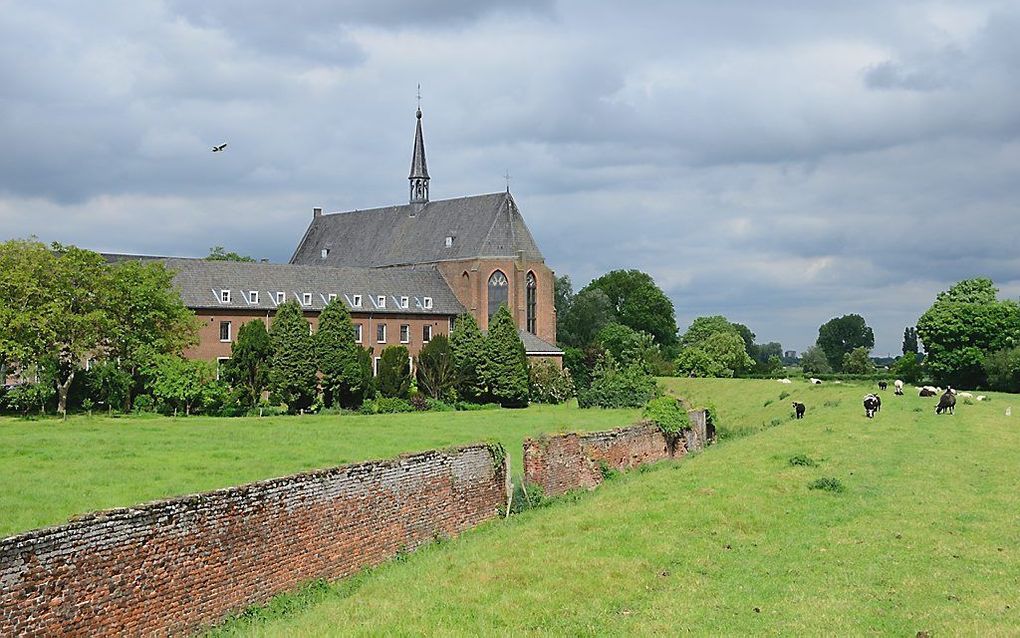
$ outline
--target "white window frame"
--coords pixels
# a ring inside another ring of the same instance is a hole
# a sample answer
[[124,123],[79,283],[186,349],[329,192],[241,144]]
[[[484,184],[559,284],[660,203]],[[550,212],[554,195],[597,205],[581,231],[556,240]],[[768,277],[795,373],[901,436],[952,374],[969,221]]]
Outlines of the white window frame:
[[446,236],[445,241],[445,245],[448,249],[449,248],[453,246],[454,237],[452,236]]
[[[233,334],[232,331],[232,321],[225,321],[221,320],[219,323],[219,341],[222,343],[231,343]],[[225,340],[223,337],[223,326],[226,325],[227,329],[227,337]]]
[[221,378],[221,371],[223,363],[231,359],[231,357],[220,356],[222,357],[217,357],[216,362],[217,362],[216,369],[216,379],[218,382]]
[[400,324],[400,343],[405,344],[410,343],[410,324]]
[[307,307],[312,305],[312,293],[302,293],[301,301],[303,306]]
[[[387,343],[387,324],[377,324],[377,333],[376,342],[382,344]],[[379,332],[380,328],[382,331],[382,340],[379,339]]]
[[221,289],[220,292],[220,303],[231,303],[231,290],[227,289]]
[[354,323],[355,337],[355,343],[362,343],[363,335],[363,324],[359,323]]
[[408,309],[409,307],[409,297],[407,296],[401,296],[400,299],[400,308],[404,309]]
[[376,302],[377,307],[381,308],[385,308],[386,306],[386,299],[385,295],[379,295],[376,300],[377,304]]
[[378,376],[379,370],[379,365],[382,357],[377,356],[373,358],[373,377]]
[[454,316],[450,316],[448,322],[448,331],[451,335],[453,333],[456,321],[456,319]]
[[335,293],[329,293],[327,296],[327,303],[336,300],[338,295]]
[[358,294],[352,295],[352,306],[358,308],[362,307],[362,295]]
[[276,292],[275,300],[278,305],[286,302],[286,293],[282,291]]
[[321,259],[325,260],[328,257],[330,250],[329,248],[322,248],[320,253]]
[[255,290],[251,290],[249,293],[248,302],[251,304],[259,304],[259,291]]
[[423,300],[423,308],[427,310],[431,310],[433,307],[433,299],[430,297],[424,297]]
[[424,324],[422,332],[422,339],[423,343],[428,343],[432,338],[432,324]]

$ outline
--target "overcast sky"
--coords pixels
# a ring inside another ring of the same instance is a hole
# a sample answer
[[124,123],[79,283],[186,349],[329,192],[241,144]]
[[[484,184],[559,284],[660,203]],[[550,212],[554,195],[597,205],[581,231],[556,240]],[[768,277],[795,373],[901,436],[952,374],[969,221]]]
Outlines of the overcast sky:
[[[750,326],[760,339],[803,351],[828,318],[856,311],[876,329],[876,355],[899,352],[903,327],[914,323],[938,291],[967,276],[990,276],[1010,298],[1020,296],[1020,2],[814,2],[807,0],[597,2],[586,0],[291,1],[197,0],[60,2],[7,0],[0,9],[0,238],[33,236],[107,251],[202,256],[214,245],[286,262],[318,205],[332,212],[405,202],[417,85],[420,81],[432,199],[499,191],[509,169],[512,191],[550,266],[580,286],[612,268],[647,270],[673,299],[682,329],[697,315],[719,313]],[[224,141],[229,149],[213,155],[209,147]]]

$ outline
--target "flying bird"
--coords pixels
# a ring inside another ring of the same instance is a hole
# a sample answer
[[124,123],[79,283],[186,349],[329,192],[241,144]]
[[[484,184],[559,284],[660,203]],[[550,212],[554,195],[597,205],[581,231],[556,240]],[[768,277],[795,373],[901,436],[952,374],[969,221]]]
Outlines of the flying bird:
[[227,142],[217,146],[212,147],[212,152],[220,152],[224,150],[227,146]]

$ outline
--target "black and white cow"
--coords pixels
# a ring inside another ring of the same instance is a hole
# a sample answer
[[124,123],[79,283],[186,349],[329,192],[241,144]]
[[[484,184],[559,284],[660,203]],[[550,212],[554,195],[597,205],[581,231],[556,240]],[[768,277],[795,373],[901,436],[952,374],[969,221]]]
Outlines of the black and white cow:
[[804,416],[806,408],[805,404],[801,402],[792,402],[792,406],[795,412],[795,419],[802,419]]
[[869,394],[864,397],[863,404],[867,418],[873,418],[876,412],[880,411],[881,405],[881,400],[876,394]]

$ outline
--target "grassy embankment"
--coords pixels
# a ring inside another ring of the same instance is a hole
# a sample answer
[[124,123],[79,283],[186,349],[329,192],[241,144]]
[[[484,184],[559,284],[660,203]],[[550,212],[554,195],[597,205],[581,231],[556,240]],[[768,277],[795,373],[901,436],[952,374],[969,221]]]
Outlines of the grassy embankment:
[[403,453],[487,440],[500,441],[507,449],[514,473],[521,472],[521,441],[525,437],[553,431],[620,427],[636,420],[639,410],[580,410],[573,405],[535,406],[522,410],[426,413],[365,416],[320,416],[253,418],[73,417],[66,421],[47,419],[32,421],[0,417],[0,537],[42,526],[62,523],[72,516],[101,509],[133,505],[150,500],[225,487],[306,470],[371,459],[391,458]]
[[[767,430],[751,436],[731,438],[700,455],[611,480],[596,491],[483,526],[452,541],[432,546],[344,582],[311,587],[218,629],[221,634],[266,636],[383,635],[672,635],[682,633],[705,635],[916,635],[1018,635],[1020,626],[1020,416],[1005,416],[1004,409],[1020,397],[991,394],[992,402],[959,405],[956,416],[934,416],[934,400],[884,393],[885,405],[875,420],[864,419],[860,398],[872,385],[785,386],[772,381],[668,380],[670,387],[698,402],[716,403],[725,432]],[[807,419],[789,421],[791,399],[807,403]],[[843,491],[809,489],[809,483],[826,478]]]

